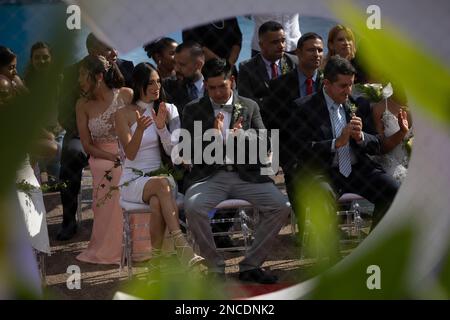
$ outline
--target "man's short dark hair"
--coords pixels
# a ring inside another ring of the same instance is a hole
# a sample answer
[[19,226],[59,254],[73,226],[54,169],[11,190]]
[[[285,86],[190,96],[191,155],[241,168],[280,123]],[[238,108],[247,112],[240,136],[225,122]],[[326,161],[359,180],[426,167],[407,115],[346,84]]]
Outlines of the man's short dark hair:
[[205,81],[209,79],[207,78],[222,76],[226,79],[230,77],[232,73],[232,69],[230,64],[224,59],[217,58],[213,58],[215,59],[208,60],[205,64],[202,69],[202,74],[205,80]]
[[185,49],[189,50],[189,51],[191,58],[205,57],[204,56],[203,50],[200,44],[194,41],[185,41],[177,46],[175,50],[175,53],[179,53]]
[[90,53],[93,51],[98,50],[98,49],[102,44],[98,38],[92,33],[89,33],[89,34],[86,39],[86,48],[89,53]]
[[318,34],[314,32],[310,32],[303,34],[300,38],[297,43],[297,48],[302,48],[302,47],[304,43],[305,42],[312,39],[320,39],[323,43],[323,41],[322,37]]
[[355,75],[356,71],[350,62],[350,61],[337,55],[330,58],[325,66],[324,71],[324,78],[331,82],[335,82],[339,75]]
[[275,21],[267,21],[260,26],[258,30],[258,37],[261,38],[265,33],[270,32],[276,32],[280,30],[283,30],[283,26],[279,23]]

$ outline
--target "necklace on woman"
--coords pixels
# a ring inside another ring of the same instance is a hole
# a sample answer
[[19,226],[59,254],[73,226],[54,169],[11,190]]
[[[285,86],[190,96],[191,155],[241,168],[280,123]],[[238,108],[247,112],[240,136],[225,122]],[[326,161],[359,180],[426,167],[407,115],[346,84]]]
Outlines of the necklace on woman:
[[215,21],[214,23],[213,21],[212,24],[215,28],[220,30],[224,29],[224,20],[221,20],[221,26],[216,25]]

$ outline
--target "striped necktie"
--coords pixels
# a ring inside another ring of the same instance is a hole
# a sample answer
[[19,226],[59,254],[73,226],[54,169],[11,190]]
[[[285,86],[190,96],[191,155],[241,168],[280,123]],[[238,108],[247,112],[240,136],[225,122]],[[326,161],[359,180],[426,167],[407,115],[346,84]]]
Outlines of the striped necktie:
[[[348,142],[346,145],[336,149],[337,150],[339,169],[340,173],[347,178],[351,173],[352,170],[351,163],[350,147]],[[334,125],[336,138],[340,136],[342,131],[345,128],[346,124],[345,114],[343,117],[339,117],[339,111],[340,105],[334,104],[331,109],[332,111],[332,117]]]

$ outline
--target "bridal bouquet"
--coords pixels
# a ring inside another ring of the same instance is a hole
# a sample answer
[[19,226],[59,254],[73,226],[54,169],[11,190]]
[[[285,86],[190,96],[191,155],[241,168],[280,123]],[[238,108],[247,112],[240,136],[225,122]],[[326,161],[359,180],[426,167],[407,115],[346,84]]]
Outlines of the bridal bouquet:
[[392,88],[391,83],[389,83],[383,87],[383,85],[382,84],[374,83],[358,84],[360,83],[356,84],[355,83],[355,88],[360,94],[371,102],[377,103],[384,99],[386,99],[390,97],[393,93],[393,89]]

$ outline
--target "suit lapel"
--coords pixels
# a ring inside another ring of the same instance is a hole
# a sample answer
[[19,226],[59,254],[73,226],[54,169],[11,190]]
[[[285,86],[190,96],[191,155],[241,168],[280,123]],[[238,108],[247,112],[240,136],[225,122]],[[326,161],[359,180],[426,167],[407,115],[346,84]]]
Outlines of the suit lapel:
[[[231,117],[230,125],[229,129],[233,128],[234,124],[238,119],[239,117],[243,117],[243,120],[242,125],[243,129],[247,128],[246,123],[248,119],[247,112],[248,111],[246,107],[239,98],[237,92],[233,92],[233,109]],[[239,110],[236,110],[237,107],[239,107]]]
[[262,54],[259,54],[256,59],[256,65],[257,63],[256,69],[265,86],[268,88],[269,77],[267,73],[266,67],[261,55]]
[[351,113],[350,108],[349,101],[346,101],[343,105],[343,106],[345,113],[346,119],[346,123],[349,123],[351,118]]
[[233,92],[233,100],[232,105],[233,103],[233,108],[231,116],[231,120],[230,122],[229,129],[232,129],[234,125],[234,123],[238,120],[237,117],[237,112],[235,112],[236,106],[236,104],[239,104],[239,99],[236,92]]
[[286,54],[283,54],[283,55],[280,60],[281,71],[281,75],[285,74],[293,69],[293,63]]
[[315,84],[315,88],[316,92],[318,92],[322,89],[323,75],[322,71],[318,70],[317,78],[316,79]]
[[319,91],[316,96],[318,100],[317,107],[318,120],[320,124],[320,128],[323,134],[325,139],[331,139],[333,138],[333,134],[332,125],[331,123],[329,111],[323,94],[324,93]]
[[296,69],[294,69],[288,73],[287,74],[288,78],[286,82],[291,84],[290,90],[292,95],[294,95],[294,99],[301,97],[301,95],[299,87],[299,83],[298,74]]
[[200,106],[201,108],[200,113],[201,111],[201,120],[207,124],[203,126],[203,130],[207,130],[208,129],[213,128],[214,124],[215,115],[214,114],[214,110],[209,97],[208,96],[204,96],[201,100]]

